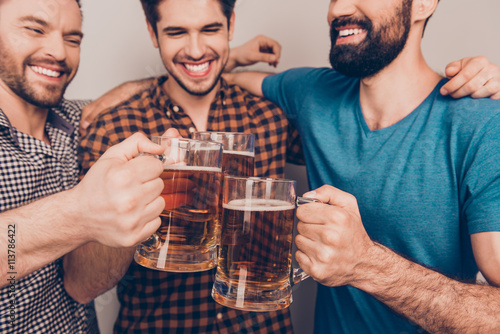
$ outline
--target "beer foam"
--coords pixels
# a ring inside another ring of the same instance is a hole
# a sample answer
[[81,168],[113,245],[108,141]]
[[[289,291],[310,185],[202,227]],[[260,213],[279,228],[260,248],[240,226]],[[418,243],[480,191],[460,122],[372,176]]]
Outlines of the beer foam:
[[253,157],[255,156],[255,154],[254,152],[242,151],[227,150],[223,150],[223,153],[228,154],[239,155]]
[[244,199],[236,199],[238,200],[233,200],[227,204],[223,204],[223,208],[240,211],[278,211],[291,210],[295,209],[295,205],[290,203],[286,201],[279,200],[265,199],[254,199],[250,200]]
[[195,166],[175,165],[167,165],[165,166],[164,167],[164,171],[172,171],[170,170],[179,171],[189,171],[208,172],[218,172],[216,173],[222,172],[222,168],[213,167]]

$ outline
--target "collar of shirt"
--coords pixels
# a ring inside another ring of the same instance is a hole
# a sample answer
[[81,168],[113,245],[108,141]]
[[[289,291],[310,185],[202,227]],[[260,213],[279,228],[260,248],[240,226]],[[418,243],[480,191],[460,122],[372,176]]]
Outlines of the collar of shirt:
[[[70,136],[74,133],[75,127],[68,121],[58,114],[52,107],[49,111],[47,118],[47,123],[56,129],[58,129]],[[19,139],[16,130],[19,131],[14,127],[12,126],[8,118],[0,108],[0,127],[8,130],[13,141],[19,146]]]
[[[152,96],[153,102],[160,110],[166,110],[165,113],[168,118],[172,118],[175,114],[182,115],[184,114],[182,107],[174,103],[168,94],[162,87],[163,83],[168,80],[168,76],[162,76],[155,79],[151,96]],[[218,110],[218,107],[227,105],[225,99],[228,95],[229,85],[221,76],[220,81],[220,86],[219,91],[216,95],[213,102],[212,101],[210,112],[214,110]]]

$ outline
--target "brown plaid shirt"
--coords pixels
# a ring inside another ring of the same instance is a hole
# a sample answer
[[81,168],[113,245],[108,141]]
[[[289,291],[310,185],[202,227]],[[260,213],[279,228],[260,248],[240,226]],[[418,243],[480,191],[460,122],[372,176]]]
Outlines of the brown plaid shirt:
[[[292,333],[292,326],[288,309],[275,312],[245,312],[224,307],[216,303],[211,296],[215,270],[193,273],[171,273],[147,269],[133,262],[117,287],[121,308],[114,332],[122,333]],[[248,132],[256,134],[255,151],[255,176],[284,177],[285,160],[295,163],[303,163],[302,150],[298,133],[287,120],[283,112],[268,100],[251,95],[237,86],[228,84],[221,78],[221,88],[210,108],[207,131]],[[148,89],[108,111],[103,113],[93,122],[81,144],[82,169],[84,174],[100,156],[111,146],[120,142],[139,130],[149,136],[161,135],[170,127],[177,128],[183,137],[189,137],[196,129],[190,117],[178,106],[174,105],[161,86],[167,78],[162,76]]]

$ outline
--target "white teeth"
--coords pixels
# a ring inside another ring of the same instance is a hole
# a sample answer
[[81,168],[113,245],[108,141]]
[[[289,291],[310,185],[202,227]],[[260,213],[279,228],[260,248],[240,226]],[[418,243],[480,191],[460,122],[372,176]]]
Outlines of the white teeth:
[[194,65],[184,64],[184,65],[188,71],[193,72],[201,72],[205,71],[209,68],[210,62],[208,62],[198,65]]
[[31,66],[34,72],[45,75],[51,77],[57,78],[61,76],[62,73],[57,71],[55,71],[45,68],[38,66]]
[[363,30],[361,29],[346,29],[344,30],[340,30],[339,33],[339,37],[344,37],[359,34],[363,32]]

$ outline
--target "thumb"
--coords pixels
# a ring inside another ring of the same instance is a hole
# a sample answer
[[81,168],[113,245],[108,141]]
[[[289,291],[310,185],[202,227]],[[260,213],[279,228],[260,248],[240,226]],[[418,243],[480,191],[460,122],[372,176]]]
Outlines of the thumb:
[[323,185],[323,186],[315,190],[308,192],[303,195],[305,197],[317,199],[323,203],[327,203],[331,205],[348,209],[348,208],[352,209],[357,208],[357,202],[354,196],[337,188],[333,187],[329,185]]
[[164,150],[161,146],[154,143],[150,140],[142,133],[135,133],[120,143],[108,149],[103,155],[103,157],[110,158],[116,158],[120,159],[124,161],[128,161],[136,157],[141,153],[147,153],[151,154],[156,155],[162,154]]
[[182,138],[182,137],[177,129],[173,128],[170,128],[161,136],[165,136],[177,138]]

